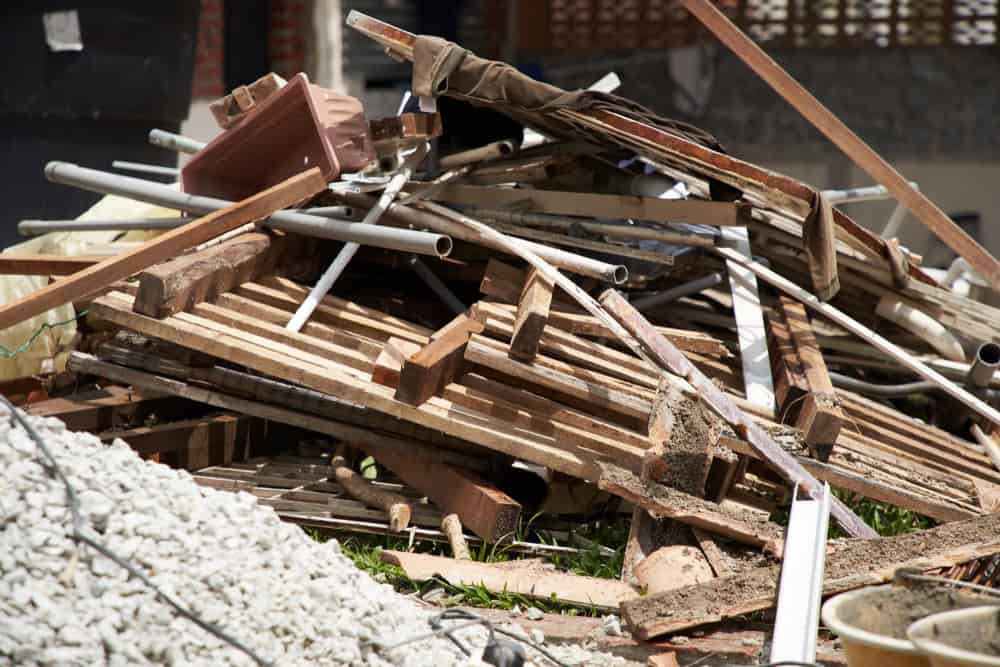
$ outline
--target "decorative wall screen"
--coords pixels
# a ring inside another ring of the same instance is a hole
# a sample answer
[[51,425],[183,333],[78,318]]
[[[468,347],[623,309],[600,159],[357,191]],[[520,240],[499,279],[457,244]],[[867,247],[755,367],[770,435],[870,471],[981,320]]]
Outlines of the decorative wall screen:
[[[719,7],[757,41],[777,47],[851,47],[866,46],[895,47],[956,45],[973,46],[993,46],[997,44],[998,21],[998,0],[718,0]],[[689,44],[712,37],[674,0],[519,0],[519,47],[525,50],[537,52],[650,49]],[[502,39],[507,2],[515,0],[489,2],[489,22],[496,30],[492,33]]]

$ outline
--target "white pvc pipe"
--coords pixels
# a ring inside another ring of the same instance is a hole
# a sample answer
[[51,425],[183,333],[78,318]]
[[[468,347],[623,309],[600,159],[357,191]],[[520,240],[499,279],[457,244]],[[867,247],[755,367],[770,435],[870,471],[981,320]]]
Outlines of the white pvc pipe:
[[[309,318],[343,272],[360,247],[358,243],[348,242],[343,247],[300,305],[285,327],[287,331],[298,332]],[[376,205],[369,210],[362,222],[366,224],[375,224],[391,204],[396,195],[409,180],[413,169],[412,165],[406,165],[390,179]],[[422,158],[426,151],[418,151],[419,157],[416,161]]]
[[964,350],[954,335],[939,322],[926,313],[904,303],[897,298],[888,295],[880,299],[876,308],[876,314],[883,318],[893,322],[926,342],[947,359],[962,362],[966,361]]

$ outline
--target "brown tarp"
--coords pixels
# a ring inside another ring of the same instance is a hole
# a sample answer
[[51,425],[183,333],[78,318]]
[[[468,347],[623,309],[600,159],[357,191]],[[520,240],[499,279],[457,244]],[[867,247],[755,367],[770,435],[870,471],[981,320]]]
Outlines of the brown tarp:
[[611,112],[663,130],[716,151],[724,150],[714,136],[690,124],[662,117],[633,101],[614,95],[591,91],[569,91],[532,79],[508,64],[479,57],[460,46],[441,38],[417,35],[414,46],[412,87],[415,95],[434,97],[443,94],[500,111],[529,126],[558,138],[588,141],[592,143],[606,143],[608,138],[555,116],[554,112],[561,109],[577,111],[599,109]]

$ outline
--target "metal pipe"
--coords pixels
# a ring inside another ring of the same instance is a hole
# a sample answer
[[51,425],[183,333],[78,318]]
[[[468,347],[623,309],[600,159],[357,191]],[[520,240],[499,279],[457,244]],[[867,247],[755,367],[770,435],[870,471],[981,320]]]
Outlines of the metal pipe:
[[977,350],[967,377],[967,383],[971,386],[978,388],[985,388],[989,386],[994,374],[1000,367],[1000,345],[993,342],[984,342]]
[[876,307],[877,315],[894,323],[926,342],[945,358],[954,361],[965,361],[965,354],[961,345],[953,334],[938,321],[923,311],[913,307],[894,297],[888,295],[881,298]]
[[195,220],[193,217],[174,217],[172,218],[160,218],[116,220],[23,220],[18,223],[18,231],[23,236],[33,236],[53,232],[102,231],[171,229]]
[[[23,236],[33,236],[53,232],[104,231],[173,229],[196,219],[195,217],[182,216],[180,217],[135,219],[125,220],[22,220],[18,225],[18,231]],[[304,213],[337,219],[357,219],[355,210],[347,206],[328,206],[311,208],[300,210]]]
[[632,301],[632,305],[640,312],[678,300],[684,297],[699,293],[722,283],[724,279],[724,272],[716,272],[683,284]]
[[440,159],[439,164],[442,170],[449,171],[470,164],[496,160],[514,153],[516,149],[512,141],[508,140],[502,140],[473,149],[451,154]]
[[[458,239],[508,253],[507,247],[482,234],[477,233],[475,225],[466,225],[465,221],[482,224],[447,208],[436,206],[429,202],[421,202],[430,210],[420,210],[398,203],[392,205],[386,214],[402,223],[416,227],[429,228]],[[614,284],[621,284],[628,280],[628,269],[621,265],[612,265],[544,245],[522,240],[517,240],[541,258],[559,268]],[[351,204],[360,207],[374,207],[375,201],[372,196],[356,193],[342,193],[341,198]]]
[[566,230],[576,227],[595,233],[618,238],[653,240],[680,245],[688,245],[698,247],[711,247],[715,245],[715,239],[707,235],[684,233],[626,224],[618,225],[589,222],[585,219],[539,213],[529,213],[498,209],[474,208],[467,212],[473,216],[499,222],[525,226]]
[[[851,188],[839,190],[833,189],[827,190],[823,190],[822,193],[831,203],[837,205],[841,204],[890,199],[892,196],[884,186],[879,185],[865,187]],[[919,189],[916,183],[910,181],[909,185],[915,189]]]
[[[452,240],[446,235],[344,221],[284,209],[275,213],[262,223],[269,227],[313,237],[361,244],[417,254],[445,256],[451,252]],[[48,181],[69,185],[104,194],[114,194],[170,208],[204,214],[232,205],[231,201],[182,193],[169,186],[140,179],[84,168],[65,162],[49,162],[45,170]]]
[[830,371],[829,376],[834,387],[845,389],[859,394],[884,398],[896,398],[908,396],[912,394],[940,390],[937,384],[930,381],[919,381],[889,385],[876,384]]
[[438,297],[457,315],[466,312],[467,308],[437,275],[431,271],[429,267],[418,257],[414,255],[409,258],[409,263],[411,267],[425,282]]
[[205,147],[208,143],[193,139],[177,134],[158,129],[154,129],[150,131],[148,138],[149,143],[170,150],[191,154],[196,153]]
[[164,166],[118,160],[113,160],[111,166],[113,168],[121,170],[160,175],[175,177],[181,172],[177,167],[168,167]]

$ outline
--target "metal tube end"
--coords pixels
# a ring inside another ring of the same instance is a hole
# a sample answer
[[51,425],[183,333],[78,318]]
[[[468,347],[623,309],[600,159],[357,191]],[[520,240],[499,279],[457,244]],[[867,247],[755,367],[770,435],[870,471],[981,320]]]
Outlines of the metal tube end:
[[66,167],[71,167],[76,166],[71,163],[60,161],[49,161],[44,168],[44,173],[47,180],[51,182],[59,182],[57,179],[57,175],[59,170]]
[[615,266],[611,276],[614,285],[621,285],[627,282],[629,278],[629,270],[623,265]]
[[435,243],[435,248],[439,257],[444,257],[449,256],[453,248],[453,240],[448,236],[440,236]]

